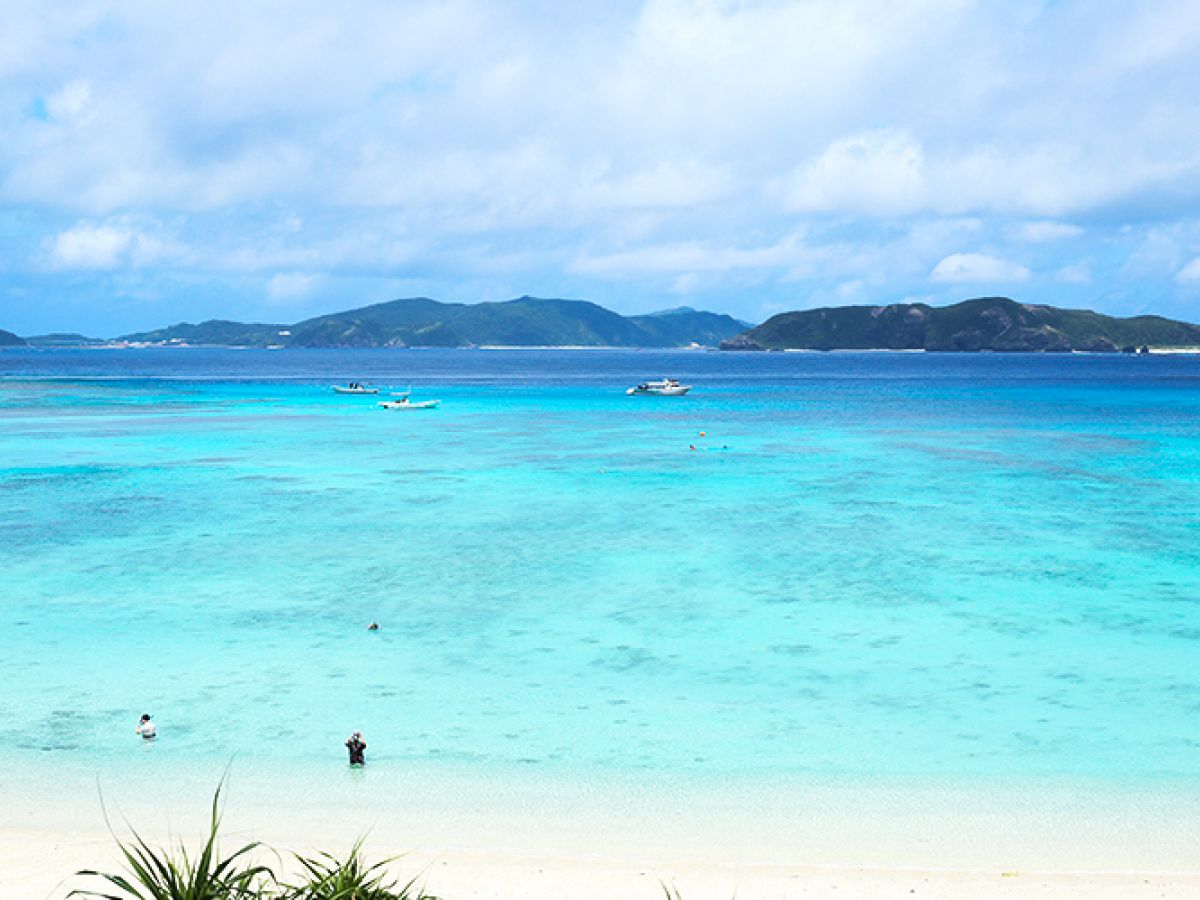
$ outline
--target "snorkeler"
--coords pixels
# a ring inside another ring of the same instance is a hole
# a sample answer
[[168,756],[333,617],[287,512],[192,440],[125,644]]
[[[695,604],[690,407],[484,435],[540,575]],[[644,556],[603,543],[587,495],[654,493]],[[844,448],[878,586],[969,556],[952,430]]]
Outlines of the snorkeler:
[[152,740],[156,738],[157,734],[155,725],[151,720],[151,715],[147,713],[142,715],[136,728],[135,733],[140,735],[144,740]]
[[364,755],[367,745],[362,739],[361,732],[355,731],[345,743],[349,753],[349,763],[353,766],[360,766],[365,765],[365,760]]

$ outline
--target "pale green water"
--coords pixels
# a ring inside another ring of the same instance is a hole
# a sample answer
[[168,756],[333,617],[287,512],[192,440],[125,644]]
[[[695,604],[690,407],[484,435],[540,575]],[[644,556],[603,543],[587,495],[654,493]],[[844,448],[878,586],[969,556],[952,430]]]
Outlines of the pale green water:
[[[1,354],[0,367],[0,755],[115,774],[146,749],[181,766],[225,760],[340,768],[348,731],[364,730],[373,768],[446,763],[465,770],[675,774],[701,782],[713,777],[1086,777],[1123,781],[1200,776],[1200,360],[1173,359],[601,353],[191,354]],[[444,401],[431,413],[385,413],[369,399],[333,396],[329,382],[370,376]],[[685,375],[697,388],[683,400],[625,398],[624,385],[661,374]],[[154,712],[162,737],[152,749],[138,746],[131,731],[142,710]],[[174,377],[129,377],[136,368]]]

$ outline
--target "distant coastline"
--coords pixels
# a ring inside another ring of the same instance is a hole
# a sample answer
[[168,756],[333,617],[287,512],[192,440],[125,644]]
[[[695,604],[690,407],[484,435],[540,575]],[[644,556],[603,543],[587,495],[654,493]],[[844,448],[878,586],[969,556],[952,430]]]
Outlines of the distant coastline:
[[581,347],[659,348],[716,346],[723,340],[744,331],[749,325],[730,316],[682,307],[636,316],[625,316],[584,300],[546,299],[525,296],[510,301],[469,304],[447,303],[421,297],[396,300],[320,316],[292,324],[266,324],[213,320],[197,324],[182,323],[154,331],[122,335],[114,340],[124,343],[155,346],[174,345],[239,346],[270,348]]
[[1006,297],[991,297],[968,300],[945,307],[932,307],[926,304],[895,304],[887,306],[845,306],[782,313],[755,327],[721,343],[721,349],[732,351],[799,350],[870,350],[976,352],[1050,352],[1147,353],[1153,350],[1184,350],[1200,347],[1200,326],[1156,316],[1118,318],[1087,310],[1023,304]]
[[670,349],[742,351],[1044,352],[1049,353],[1200,353],[1200,326],[1153,315],[1120,318],[1088,310],[1024,304],[1006,297],[974,298],[944,307],[915,304],[831,307],[780,313],[755,327],[726,315],[683,307],[627,317],[587,301],[524,297],[509,301],[471,304],[444,303],[426,298],[400,299],[321,316],[290,325],[211,320],[102,339],[75,333],[56,333],[24,337],[0,330],[0,346],[42,349],[136,348],[351,349]]

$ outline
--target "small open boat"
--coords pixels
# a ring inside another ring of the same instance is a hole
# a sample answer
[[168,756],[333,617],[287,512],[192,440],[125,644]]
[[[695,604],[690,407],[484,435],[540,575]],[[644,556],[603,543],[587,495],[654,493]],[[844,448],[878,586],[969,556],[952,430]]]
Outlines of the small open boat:
[[335,393],[344,394],[371,395],[379,393],[379,389],[370,387],[360,383],[354,382],[347,385],[332,385],[332,389]]
[[411,401],[408,394],[400,394],[397,400],[389,400],[381,401],[378,405],[382,408],[392,410],[406,410],[429,409],[437,408],[440,404],[440,400]]
[[440,404],[440,400],[417,401],[415,402],[404,399],[391,401],[383,401],[378,404],[382,408],[392,410],[409,410],[430,409],[437,408]]

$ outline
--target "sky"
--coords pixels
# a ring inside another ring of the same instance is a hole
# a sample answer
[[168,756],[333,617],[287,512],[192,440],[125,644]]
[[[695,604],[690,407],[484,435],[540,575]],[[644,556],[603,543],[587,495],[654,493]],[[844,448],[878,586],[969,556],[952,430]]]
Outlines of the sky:
[[799,0],[795,2],[479,2],[362,2],[5,0],[0,40],[0,327],[23,334],[75,330],[102,337],[208,317],[287,323],[312,315],[410,295],[469,303],[528,295],[588,299],[627,314],[689,304],[758,322],[780,311],[830,305],[953,301],[986,294],[1128,315],[1147,311],[1200,322],[1200,2],[1074,0]]

